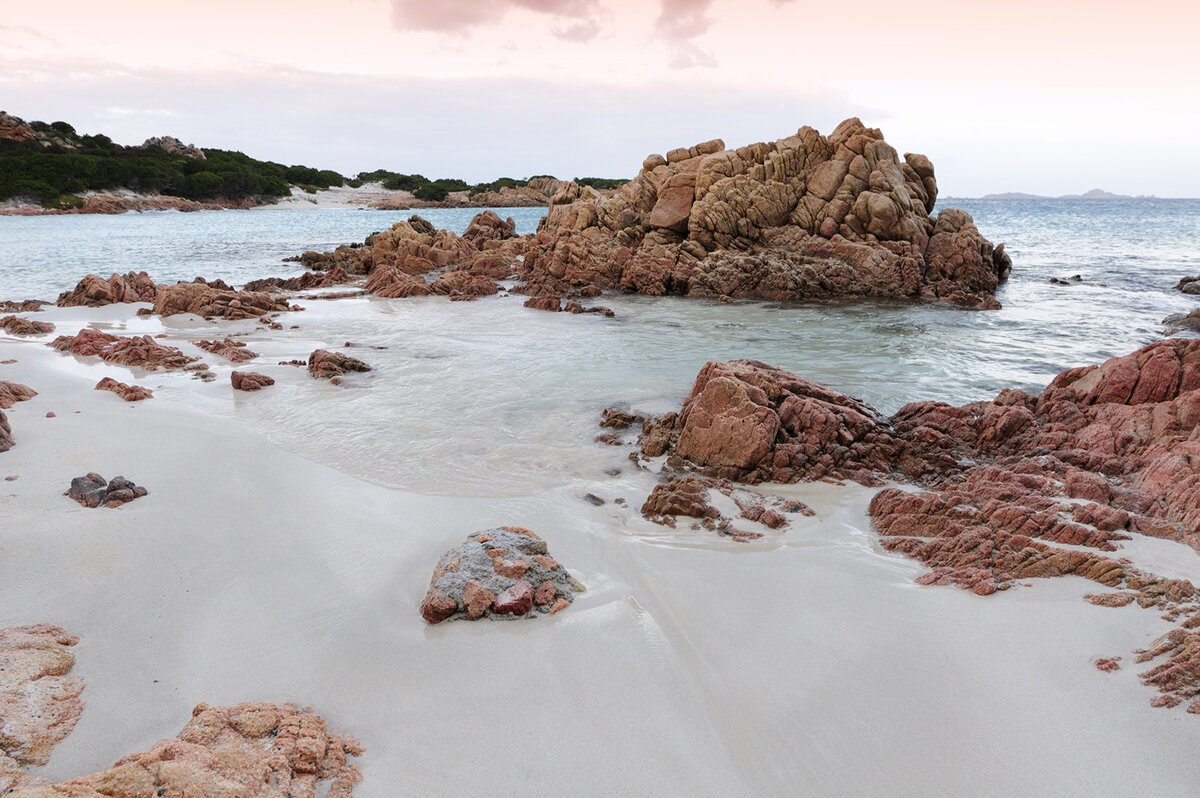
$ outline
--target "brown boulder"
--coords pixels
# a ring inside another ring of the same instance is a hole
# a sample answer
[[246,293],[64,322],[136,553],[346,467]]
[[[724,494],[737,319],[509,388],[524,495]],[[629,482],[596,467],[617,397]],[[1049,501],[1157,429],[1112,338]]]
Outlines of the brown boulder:
[[[559,599],[570,603],[583,588],[547,552],[546,542],[528,530],[517,527],[502,527],[470,535],[463,544],[445,553],[434,570],[421,610],[426,621],[435,624],[455,616],[475,620],[483,617],[522,616],[531,612],[548,613]],[[535,594],[543,599],[535,602]]]
[[234,390],[238,390],[250,392],[259,390],[265,387],[275,384],[275,380],[269,376],[253,372],[243,372],[233,371],[231,374],[231,383]]
[[258,354],[248,349],[245,342],[227,337],[223,340],[192,340],[192,344],[204,350],[234,362],[243,362],[258,357]]
[[122,276],[114,273],[106,280],[92,274],[86,275],[72,291],[60,294],[56,304],[61,307],[78,306],[99,306],[114,303],[153,302],[158,288],[146,272],[130,272]]
[[29,400],[37,395],[37,391],[25,385],[8,381],[0,380],[0,409],[7,409],[13,407],[15,403]]
[[318,349],[311,353],[308,359],[307,368],[310,375],[318,379],[333,379],[350,372],[366,372],[371,371],[371,367],[362,361],[350,356],[322,349]]
[[152,391],[141,386],[122,383],[110,377],[105,377],[97,383],[94,390],[105,390],[113,392],[128,402],[138,401],[153,397]]
[[147,489],[137,485],[122,476],[118,476],[106,482],[102,476],[92,471],[84,476],[74,478],[65,495],[86,507],[95,508],[102,506],[115,507],[141,497],[148,495]]
[[0,318],[0,328],[12,334],[24,336],[37,335],[54,332],[55,327],[53,323],[27,319],[12,315]]
[[15,443],[12,434],[11,426],[5,414],[0,409],[0,452],[8,451]]

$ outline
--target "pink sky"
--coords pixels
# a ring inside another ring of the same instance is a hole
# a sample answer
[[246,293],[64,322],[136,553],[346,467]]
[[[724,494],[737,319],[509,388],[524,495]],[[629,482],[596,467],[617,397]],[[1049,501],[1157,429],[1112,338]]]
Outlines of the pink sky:
[[239,149],[253,156],[353,173],[376,168],[479,180],[547,172],[561,177],[633,175],[646,154],[719,136],[730,146],[786,136],[805,123],[825,132],[849,115],[881,128],[897,150],[924,152],[934,160],[944,195],[1001,192],[1076,193],[1097,187],[1133,195],[1200,196],[1200,157],[1192,141],[1200,123],[1193,36],[1200,27],[1198,6],[1173,0],[1069,2],[1065,0],[900,4],[871,0],[837,4],[790,0],[346,0],[336,3],[214,0],[177,6],[141,0],[67,2],[7,4],[0,26],[0,108],[25,119],[66,120],[83,132],[107,134],[123,144],[166,133],[203,146]]

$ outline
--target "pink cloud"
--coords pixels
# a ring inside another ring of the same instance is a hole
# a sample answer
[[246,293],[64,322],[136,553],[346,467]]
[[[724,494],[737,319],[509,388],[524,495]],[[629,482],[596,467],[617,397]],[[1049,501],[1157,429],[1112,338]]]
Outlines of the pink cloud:
[[577,21],[554,34],[570,41],[588,41],[599,33],[599,24],[595,17],[600,9],[599,0],[493,0],[487,3],[476,0],[392,0],[392,22],[397,29],[408,31],[431,31],[447,33],[462,33],[484,24],[499,21],[511,10],[519,8],[547,15]]
[[658,35],[672,42],[686,41],[706,33],[715,20],[707,14],[714,0],[661,0],[661,12],[655,24],[655,30]]

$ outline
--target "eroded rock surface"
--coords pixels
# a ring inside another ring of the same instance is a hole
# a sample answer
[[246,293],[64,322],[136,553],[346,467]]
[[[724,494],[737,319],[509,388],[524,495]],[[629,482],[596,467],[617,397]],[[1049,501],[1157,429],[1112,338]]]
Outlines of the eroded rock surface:
[[94,274],[88,274],[70,291],[60,294],[56,304],[61,307],[80,306],[98,306],[116,303],[154,302],[157,286],[146,272],[130,272],[124,275],[113,274],[106,280]]
[[0,409],[0,452],[8,451],[15,443],[12,434],[11,426],[4,412]]
[[940,300],[973,307],[999,307],[992,294],[1012,268],[1008,256],[981,236],[968,213],[951,209],[932,216],[938,191],[932,164],[922,155],[899,156],[877,131],[849,118],[826,137],[805,126],[788,138],[727,150],[719,139],[647,158],[639,175],[609,197],[570,183],[555,196],[537,234],[525,245],[525,292],[593,296],[606,288],[644,294],[801,300],[831,297],[875,297]]
[[426,621],[435,624],[453,617],[472,619],[500,616],[522,616],[532,613],[554,613],[566,607],[583,588],[549,553],[545,541],[529,530],[518,527],[502,527],[469,535],[464,543],[443,555],[434,571],[421,611]]
[[317,379],[329,379],[334,382],[339,381],[341,376],[349,372],[366,372],[371,371],[371,367],[362,361],[351,356],[322,349],[318,349],[310,354],[307,364],[308,374]]
[[58,350],[81,356],[96,356],[107,362],[128,366],[137,366],[152,372],[160,368],[168,370],[176,369],[203,370],[208,368],[206,364],[198,363],[199,358],[186,355],[177,348],[161,345],[149,336],[120,337],[86,327],[75,336],[60,336],[48,345]]
[[1106,363],[1063,371],[1039,396],[1006,389],[991,401],[956,407],[937,402],[913,402],[887,420],[863,403],[753,360],[705,364],[680,413],[644,422],[641,446],[644,457],[667,454],[668,467],[745,480],[853,479],[868,485],[883,479],[906,481],[922,489],[887,488],[874,495],[869,512],[884,548],[917,559],[932,569],[917,580],[923,584],[956,585],[984,596],[1029,579],[1076,575],[1116,591],[1087,597],[1098,606],[1121,606],[1135,602],[1184,625],[1138,656],[1144,661],[1166,658],[1143,678],[1162,691],[1161,706],[1200,696],[1200,632],[1200,596],[1190,581],[1158,577],[1118,557],[1120,542],[1134,533],[1178,541],[1200,552],[1200,340],[1167,339]]
[[147,489],[121,476],[114,477],[110,482],[94,471],[73,479],[69,488],[65,495],[88,508],[107,507],[116,507],[149,494]]
[[84,687],[83,679],[67,675],[75,663],[71,649],[79,640],[60,627],[49,625],[30,625],[0,629],[0,794],[35,785],[37,781],[27,776],[22,766],[47,764],[53,748],[72,731],[85,707],[80,697]]
[[37,395],[37,391],[28,386],[18,383],[8,381],[0,380],[0,409],[7,409],[13,407],[15,403],[29,400]]
[[246,342],[227,337],[223,340],[197,340],[191,341],[192,344],[206,351],[220,356],[233,362],[243,362],[258,357],[257,353],[247,348]]
[[243,372],[233,371],[231,374],[231,384],[234,389],[249,392],[257,391],[265,387],[275,384],[275,380],[268,376],[260,373],[252,372]]
[[248,798],[313,798],[319,793],[330,798],[349,798],[362,773],[348,760],[362,754],[362,746],[356,739],[330,732],[321,716],[290,704],[244,703],[229,707],[196,706],[190,721],[175,738],[161,740],[146,751],[123,757],[110,769],[20,794],[25,798],[153,798],[157,796],[241,796]]
[[13,315],[0,318],[0,328],[14,335],[28,336],[45,334],[53,332],[55,328],[54,323],[27,319]]
[[297,310],[284,299],[266,292],[248,291],[236,291],[219,281],[206,282],[198,278],[195,282],[158,286],[153,302],[153,314],[168,316],[180,313],[191,313],[206,318],[221,318],[231,320],[257,318],[269,313]]
[[144,400],[153,396],[153,392],[143,386],[126,384],[106,376],[97,383],[94,390],[105,390],[113,392],[128,402]]

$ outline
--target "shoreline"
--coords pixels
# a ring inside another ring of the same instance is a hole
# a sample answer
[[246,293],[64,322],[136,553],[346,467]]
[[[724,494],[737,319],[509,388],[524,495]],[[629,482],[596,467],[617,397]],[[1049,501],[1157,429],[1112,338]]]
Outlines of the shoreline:
[[[137,305],[48,309],[33,316],[59,324],[58,335],[94,325],[123,334],[159,334],[191,353],[187,339],[238,333],[263,356],[245,366],[272,374],[279,384],[253,395],[230,391],[227,362],[206,355],[219,379],[203,384],[182,374],[104,365],[52,351],[39,339],[0,338],[0,378],[30,384],[41,394],[7,411],[18,444],[0,460],[4,512],[16,521],[3,540],[10,575],[0,586],[0,624],[57,623],[80,637],[73,674],[85,679],[83,720],[37,774],[58,780],[93,772],[180,729],[198,702],[296,701],[363,742],[361,796],[457,793],[541,784],[585,784],[594,792],[713,795],[853,792],[1011,794],[1018,792],[1184,791],[1200,777],[1192,755],[1200,732],[1182,713],[1152,708],[1127,654],[1171,627],[1140,609],[1095,607],[1080,598],[1096,586],[1071,576],[984,598],[954,588],[913,585],[923,566],[881,549],[865,513],[874,489],[816,483],[755,488],[802,499],[818,512],[746,545],[707,533],[664,529],[609,501],[598,509],[578,500],[582,492],[627,496],[631,509],[656,480],[651,472],[604,476],[603,462],[622,463],[625,450],[591,443],[589,430],[558,454],[576,467],[532,483],[513,477],[501,495],[478,491],[469,479],[450,494],[380,484],[305,457],[294,442],[272,442],[259,414],[292,393],[300,405],[381,402],[409,378],[393,365],[335,387],[271,363],[320,345],[338,346],[349,330],[364,343],[406,303],[422,302],[457,336],[461,305],[439,300],[344,300],[305,303],[299,333],[258,332],[253,321],[200,322],[192,316],[136,317]],[[587,589],[566,612],[528,622],[426,625],[417,611],[436,558],[465,534],[504,522],[540,532]],[[147,485],[151,494],[119,509],[82,509],[60,494],[71,477],[90,469]],[[155,398],[130,404],[92,387],[101,374],[153,388]],[[458,769],[454,752],[465,746],[490,752],[489,768]],[[585,321],[529,311],[538,330]],[[1090,659],[1124,654],[1123,669],[1101,674]],[[468,304],[479,308],[520,298],[492,297]],[[453,430],[454,420],[433,415],[427,422]],[[1155,557],[1177,544],[1154,541]],[[1020,773],[994,764],[1021,760]]]
[[[0,204],[0,216],[25,216],[103,214],[116,214],[128,212],[165,211],[194,212],[204,210],[294,210],[327,209],[413,210],[451,208],[529,208],[546,206],[551,197],[529,190],[506,189],[500,192],[487,192],[473,197],[466,191],[452,192],[446,200],[433,202],[418,199],[409,191],[383,189],[381,183],[369,183],[357,188],[342,186],[310,193],[293,186],[290,196],[259,202],[253,200],[200,202],[171,196],[120,191],[86,192],[80,196],[86,201],[82,208],[68,209],[49,209],[33,204],[19,204],[11,200]],[[496,204],[498,200],[509,204]]]

